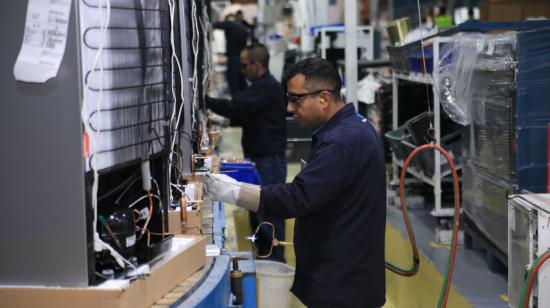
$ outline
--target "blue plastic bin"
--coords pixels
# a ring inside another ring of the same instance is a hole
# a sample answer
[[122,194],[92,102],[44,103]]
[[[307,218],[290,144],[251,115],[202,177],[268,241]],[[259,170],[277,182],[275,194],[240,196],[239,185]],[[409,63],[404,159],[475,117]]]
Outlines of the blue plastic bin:
[[[421,51],[410,54],[409,59],[411,63],[411,68],[413,72],[418,73],[424,73],[424,70],[422,58],[423,55]],[[425,55],[426,63],[426,69],[428,74],[431,74],[433,70],[433,51],[431,50],[425,50],[424,57]]]
[[220,167],[220,172],[224,173],[233,178],[239,181],[252,184],[261,185],[261,180],[259,175],[256,169],[254,164],[250,161],[243,162],[223,162]]

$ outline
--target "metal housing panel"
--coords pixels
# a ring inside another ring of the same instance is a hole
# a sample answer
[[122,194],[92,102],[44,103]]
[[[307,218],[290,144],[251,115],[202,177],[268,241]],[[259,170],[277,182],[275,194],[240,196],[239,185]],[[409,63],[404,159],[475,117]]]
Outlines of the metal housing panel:
[[516,266],[508,266],[508,289],[509,303],[511,307],[518,307],[520,302],[523,283],[526,272],[526,265],[532,262],[531,252],[532,250],[532,227],[531,222],[534,216],[532,210],[517,199],[510,199],[508,207],[508,215],[509,219],[508,224],[508,260],[510,264],[516,264]]
[[88,286],[87,260],[86,220],[84,196],[84,168],[81,136],[82,132],[80,116],[80,80],[75,17],[76,2],[72,3],[66,50],[57,77],[42,84],[32,84],[14,81],[13,68],[22,42],[25,25],[27,1],[1,1],[0,6],[1,15],[0,22],[2,30],[0,37],[4,43],[0,65],[2,101],[0,105],[0,161],[2,180],[0,187],[2,198],[2,214],[0,218],[0,246],[2,250],[0,257],[0,285],[37,285]]

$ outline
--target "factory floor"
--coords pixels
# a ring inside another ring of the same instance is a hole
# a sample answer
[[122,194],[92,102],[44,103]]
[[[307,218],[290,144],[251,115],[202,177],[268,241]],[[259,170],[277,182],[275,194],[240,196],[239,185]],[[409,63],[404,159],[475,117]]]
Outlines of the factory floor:
[[[420,271],[417,275],[411,278],[400,277],[390,272],[386,274],[387,298],[386,308],[400,307],[415,308],[435,307],[437,302],[449,251],[449,246],[435,243],[436,219],[430,215],[430,206],[408,210],[414,228],[416,239],[421,255]],[[447,307],[451,308],[456,307],[508,307],[507,300],[507,280],[504,274],[491,273],[488,269],[484,250],[477,249],[468,250],[460,246],[457,252],[452,288]],[[410,263],[411,257],[410,246],[401,214],[400,209],[389,205],[387,215],[386,254],[388,261],[407,267]],[[247,212],[232,205],[226,205],[226,239],[225,244],[227,249],[233,251],[251,250],[251,243],[246,239],[252,232],[248,224]],[[241,132],[240,128],[225,128],[222,132],[222,139],[219,149],[221,158],[242,158],[242,152],[240,142]],[[295,163],[289,163],[287,181],[291,181],[299,170],[299,165]],[[295,266],[295,257],[292,248],[286,248],[285,253],[288,265]],[[293,220],[286,220],[286,238],[290,241],[293,237]],[[304,307],[298,300],[294,298],[292,307]]]

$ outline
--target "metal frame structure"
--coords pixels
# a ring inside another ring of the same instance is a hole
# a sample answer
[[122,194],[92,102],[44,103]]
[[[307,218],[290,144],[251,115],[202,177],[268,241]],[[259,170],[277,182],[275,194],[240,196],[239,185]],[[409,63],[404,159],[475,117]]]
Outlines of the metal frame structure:
[[[392,102],[393,106],[392,119],[392,129],[398,129],[398,113],[399,105],[398,101],[399,97],[398,92],[399,80],[404,80],[424,84],[433,84],[434,128],[436,144],[441,146],[441,132],[440,123],[441,109],[439,96],[436,92],[439,81],[439,72],[440,44],[449,43],[453,39],[445,37],[435,37],[433,43],[433,75],[414,73],[407,74],[396,72],[392,72]],[[450,172],[441,173],[441,157],[440,153],[436,151],[434,158],[434,175],[430,177],[421,172],[409,168],[407,172],[422,181],[434,187],[434,196],[435,204],[434,209],[431,214],[437,217],[450,217],[454,216],[454,209],[451,207],[443,207],[441,199],[442,190],[441,189],[441,180],[450,174]],[[392,155],[392,184],[396,186],[399,182],[398,168],[403,166],[404,162]],[[461,165],[457,165],[457,169],[461,169]]]
[[[374,35],[372,26],[356,26],[356,23],[350,26],[346,20],[345,26],[328,26],[320,28],[319,31],[321,35],[321,41],[320,45],[322,58],[326,58],[327,40],[327,32],[340,32],[345,31],[346,40],[345,59],[345,66],[346,94],[346,103],[353,103],[357,110],[357,89],[358,79],[357,50],[357,33],[362,32],[368,32],[367,47],[367,60],[374,61]],[[349,9],[346,5],[346,13]],[[356,36],[352,34],[356,32]]]
[[[321,51],[321,57],[326,59],[326,51],[328,43],[326,34],[329,32],[340,32],[345,31],[345,26],[327,26],[319,29],[319,31],[321,34],[321,41],[320,45]],[[356,26],[356,33],[363,32],[368,32],[367,51],[367,60],[374,60],[374,30],[372,26]],[[346,49],[349,49],[348,37],[346,33]],[[357,63],[354,64],[357,65]]]

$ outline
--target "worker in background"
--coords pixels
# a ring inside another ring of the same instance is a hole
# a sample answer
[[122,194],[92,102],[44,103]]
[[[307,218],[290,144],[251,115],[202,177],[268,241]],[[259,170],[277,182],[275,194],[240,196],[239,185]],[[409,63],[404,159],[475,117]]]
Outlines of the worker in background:
[[[206,98],[207,106],[213,111],[230,119],[232,125],[241,125],[243,130],[242,140],[243,154],[254,162],[257,169],[263,186],[286,182],[286,162],[285,158],[286,142],[286,116],[284,95],[282,85],[268,72],[269,62],[269,53],[263,44],[253,44],[245,48],[240,55],[240,60],[242,64],[242,72],[251,83],[249,87],[234,96],[231,100]],[[280,218],[272,218],[269,214],[250,212],[249,216],[252,230],[256,229],[258,225],[265,221],[271,222],[275,226],[277,238],[284,239],[285,230],[284,219]],[[272,241],[272,230],[267,226],[263,225],[256,244],[259,255],[268,255],[270,250]],[[283,247],[276,247],[269,259],[285,262]]]
[[249,33],[250,41],[251,43],[255,43],[257,41],[255,38],[255,24],[251,24],[244,18],[244,14],[242,10],[238,10],[235,14],[235,19],[238,23],[239,22],[248,29]]
[[235,20],[234,15],[227,15],[224,21],[214,23],[214,28],[224,30],[226,41],[226,46],[227,68],[225,76],[229,87],[230,93],[232,97],[246,88],[246,84],[245,79],[241,71],[240,53],[247,44],[249,33],[248,29],[240,22]]
[[335,68],[326,59],[310,58],[297,63],[285,72],[287,107],[287,111],[292,113],[300,125],[317,128],[312,137],[312,149],[306,165],[291,183],[264,186],[260,187],[239,182],[223,174],[206,174],[205,179],[207,194],[214,200],[226,201],[272,217],[295,218],[294,244],[296,256],[296,273],[291,291],[308,307],[382,307],[385,302],[385,267],[384,254],[386,202],[385,164],[381,140],[374,128],[366,119],[356,113],[353,104],[345,104],[340,95],[341,81]]

